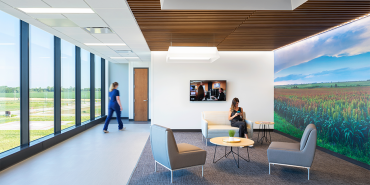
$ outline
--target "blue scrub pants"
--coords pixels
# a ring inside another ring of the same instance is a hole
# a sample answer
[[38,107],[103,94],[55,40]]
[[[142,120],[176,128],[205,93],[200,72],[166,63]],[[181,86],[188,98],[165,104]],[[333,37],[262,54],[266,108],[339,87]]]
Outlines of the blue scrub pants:
[[123,124],[121,118],[121,113],[120,108],[118,104],[119,103],[111,103],[113,104],[109,104],[108,115],[106,119],[105,124],[103,130],[107,130],[108,128],[109,123],[111,118],[113,114],[113,112],[116,112],[116,117],[118,124],[118,129],[122,129],[123,128]]

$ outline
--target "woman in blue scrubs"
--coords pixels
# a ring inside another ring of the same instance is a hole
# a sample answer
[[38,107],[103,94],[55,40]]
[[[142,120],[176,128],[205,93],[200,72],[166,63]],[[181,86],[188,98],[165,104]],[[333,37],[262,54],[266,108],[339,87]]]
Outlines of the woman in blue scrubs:
[[119,83],[115,82],[111,84],[109,91],[109,98],[108,113],[103,130],[104,133],[109,133],[107,129],[111,118],[113,114],[113,112],[116,112],[116,117],[118,124],[118,128],[121,132],[122,131],[126,129],[123,125],[121,118],[121,114],[122,108],[119,93],[120,92],[116,89],[118,88],[118,84]]

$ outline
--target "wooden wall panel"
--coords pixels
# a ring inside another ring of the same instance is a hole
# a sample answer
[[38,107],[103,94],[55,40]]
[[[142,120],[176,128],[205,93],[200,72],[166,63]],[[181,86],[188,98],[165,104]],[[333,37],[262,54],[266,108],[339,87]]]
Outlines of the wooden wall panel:
[[370,0],[347,1],[343,0],[309,0],[293,11],[185,11],[161,10],[160,5],[160,0],[127,0],[136,19],[151,50],[152,51],[167,51],[169,46],[217,46],[220,51],[268,51],[276,49],[280,47],[320,32],[340,24],[364,15],[370,13]]

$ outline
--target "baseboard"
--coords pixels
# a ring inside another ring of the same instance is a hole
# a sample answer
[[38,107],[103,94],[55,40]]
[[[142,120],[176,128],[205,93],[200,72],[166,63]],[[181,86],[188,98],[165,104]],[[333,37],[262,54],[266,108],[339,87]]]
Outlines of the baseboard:
[[0,171],[1,171],[24,160],[45,150],[53,146],[74,136],[92,127],[105,120],[107,116],[103,116],[95,120],[89,122],[85,122],[81,125],[77,126],[73,126],[64,130],[59,134],[52,134],[31,142],[29,146],[21,147],[17,147],[0,154]]
[[[317,149],[324,152],[339,158],[356,165],[364,168],[368,170],[370,170],[370,165],[366,164],[361,162],[348,157],[337,153],[322,147],[318,146],[316,146]],[[292,136],[288,134],[284,133],[280,131],[275,130],[274,132],[275,132],[289,138],[294,140],[300,142],[300,139]]]
[[170,129],[174,132],[201,132],[201,129]]
[[[170,129],[174,132],[201,132],[201,129]],[[261,132],[264,130],[260,129],[253,129],[253,132]],[[266,129],[266,131],[270,132],[274,132],[274,129]]]
[[[130,119],[127,117],[121,117],[121,119]],[[111,117],[111,119],[116,119],[116,117]]]

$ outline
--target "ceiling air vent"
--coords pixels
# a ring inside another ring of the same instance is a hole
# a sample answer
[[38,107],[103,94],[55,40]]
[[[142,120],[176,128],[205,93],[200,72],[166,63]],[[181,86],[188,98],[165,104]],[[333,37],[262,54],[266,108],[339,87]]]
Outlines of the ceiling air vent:
[[108,27],[87,27],[83,28],[83,29],[92,34],[110,34],[114,32]]
[[133,53],[132,50],[115,50],[117,54],[118,53],[122,53],[126,54]]

